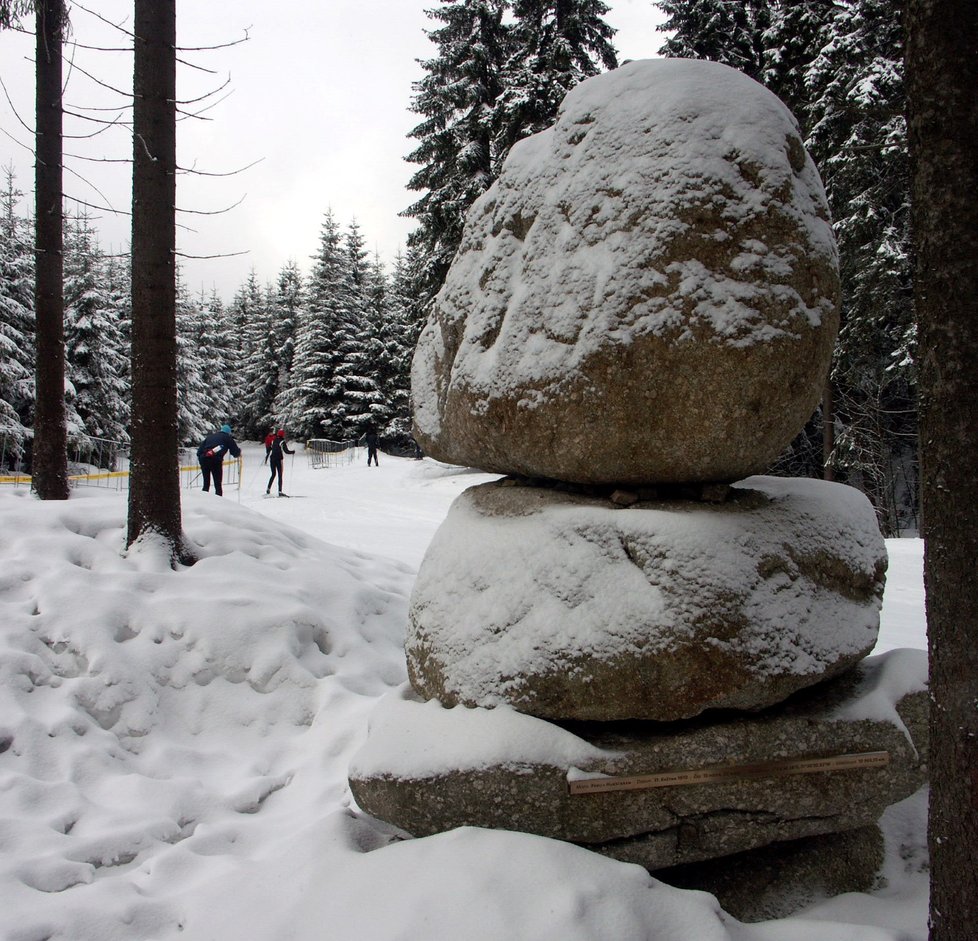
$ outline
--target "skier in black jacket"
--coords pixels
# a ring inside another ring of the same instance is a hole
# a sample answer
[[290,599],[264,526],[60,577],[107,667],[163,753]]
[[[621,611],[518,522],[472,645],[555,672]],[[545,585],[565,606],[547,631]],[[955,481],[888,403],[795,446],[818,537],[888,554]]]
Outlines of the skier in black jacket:
[[288,496],[283,491],[283,470],[284,454],[292,454],[296,452],[288,447],[284,429],[279,429],[270,447],[269,460],[271,472],[266,491],[266,495],[270,494],[272,484],[277,476],[278,480],[278,496]]
[[197,450],[197,456],[201,469],[203,481],[203,492],[209,492],[211,479],[213,477],[215,495],[222,496],[223,462],[225,454],[229,452],[233,457],[238,458],[241,454],[241,450],[232,436],[232,428],[225,423],[219,432],[215,432],[204,438]]
[[365,440],[368,448],[368,457],[367,466],[369,467],[373,462],[374,466],[379,466],[378,457],[378,449],[379,439],[376,431],[373,426],[368,426],[365,436]]

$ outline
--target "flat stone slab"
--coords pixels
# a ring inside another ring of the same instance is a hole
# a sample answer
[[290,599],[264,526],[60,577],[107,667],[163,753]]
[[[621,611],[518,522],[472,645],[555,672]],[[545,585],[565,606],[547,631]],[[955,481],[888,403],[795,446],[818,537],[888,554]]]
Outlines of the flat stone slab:
[[886,561],[885,545],[871,503],[856,489],[823,481],[757,477],[735,485],[722,505],[680,500],[616,504],[612,500],[543,488],[493,483],[471,488],[456,499],[422,561],[412,596],[406,650],[409,678],[420,695],[450,705],[491,706],[507,703],[534,716],[562,720],[684,719],[710,709],[761,709],[783,700],[794,692],[842,672],[867,654],[876,643]]
[[661,59],[633,62],[580,83],[565,97],[555,126],[514,145],[495,184],[471,207],[460,246],[419,341],[412,366],[415,436],[428,455],[449,463],[581,483],[727,482],[765,471],[803,426],[820,400],[838,326],[838,259],[823,187],[790,112],[772,92],[736,70],[713,62]]
[[[417,837],[465,826],[517,830],[580,843],[613,856],[631,850],[650,870],[719,857],[786,840],[849,830],[875,823],[885,808],[917,791],[926,780],[927,731],[926,652],[900,650],[867,660],[848,673],[763,714],[683,723],[586,723],[565,727],[504,708],[450,708],[419,700],[407,686],[382,700],[371,717],[368,741],[351,762],[350,785],[361,809]],[[726,780],[714,783],[571,795],[568,781],[605,776],[632,776],[760,762],[774,762],[881,751],[889,753],[886,766],[843,771]]]

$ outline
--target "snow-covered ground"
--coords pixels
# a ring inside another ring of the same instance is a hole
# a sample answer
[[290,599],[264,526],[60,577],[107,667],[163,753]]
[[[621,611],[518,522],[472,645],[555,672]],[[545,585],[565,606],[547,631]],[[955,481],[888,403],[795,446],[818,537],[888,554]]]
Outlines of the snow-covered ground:
[[[185,530],[202,558],[194,567],[173,573],[152,545],[125,552],[125,494],[80,488],[67,503],[41,503],[22,489],[0,488],[0,935],[6,941],[97,941],[159,939],[269,941],[418,941],[651,939],[658,941],[922,941],[926,940],[925,799],[923,791],[886,813],[885,889],[823,901],[788,919],[744,926],[721,911],[711,895],[668,888],[638,868],[566,844],[520,833],[464,829],[424,839],[396,840],[389,828],[359,813],[345,780],[351,757],[364,742],[369,714],[381,696],[406,680],[402,646],[408,595],[425,547],[459,491],[490,476],[426,461],[389,458],[312,471],[302,453],[287,459],[285,487],[295,499],[267,499],[261,448],[246,445],[242,487],[220,498],[195,491],[183,492]],[[878,651],[925,646],[920,540],[888,542],[891,561]]]

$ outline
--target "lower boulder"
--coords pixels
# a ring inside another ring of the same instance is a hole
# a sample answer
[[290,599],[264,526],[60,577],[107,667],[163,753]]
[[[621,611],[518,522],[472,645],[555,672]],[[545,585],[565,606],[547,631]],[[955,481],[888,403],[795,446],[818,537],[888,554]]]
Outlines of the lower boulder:
[[623,507],[613,498],[498,482],[471,488],[457,498],[424,557],[412,595],[406,649],[409,678],[418,693],[448,705],[494,706],[506,703],[531,715],[560,720],[685,719],[709,709],[761,709],[847,669],[876,645],[886,562],[885,546],[870,502],[856,489],[823,481],[753,477],[731,488],[723,504],[681,500],[640,500]]
[[[561,725],[521,714],[511,709],[449,708],[420,700],[406,689],[381,701],[371,719],[367,742],[351,763],[350,786],[362,810],[419,837],[463,826],[516,830],[580,843],[606,855],[638,861],[652,870],[733,854],[768,844],[872,825],[887,806],[912,794],[926,781],[926,653],[898,650],[863,662],[847,674],[763,713],[664,725],[649,722]],[[571,781],[614,783],[614,779],[719,768],[711,782],[572,794]],[[813,773],[789,773],[792,762],[885,752],[885,764]],[[768,772],[739,778],[736,766],[769,765]]]
[[[880,874],[884,861],[884,836],[878,824],[848,831],[783,842],[722,858],[656,871],[656,878],[674,887],[708,892],[716,897],[724,911],[743,922],[755,922],[786,917],[823,899],[853,892],[868,892],[881,888],[885,882]],[[624,861],[637,861],[626,855]]]

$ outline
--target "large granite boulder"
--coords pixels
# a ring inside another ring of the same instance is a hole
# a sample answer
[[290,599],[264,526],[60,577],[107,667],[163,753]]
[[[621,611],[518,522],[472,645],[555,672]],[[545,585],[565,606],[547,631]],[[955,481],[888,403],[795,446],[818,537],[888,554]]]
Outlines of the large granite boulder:
[[[638,862],[652,870],[732,854],[777,842],[873,825],[885,808],[917,791],[926,781],[927,739],[926,653],[903,650],[866,660],[848,673],[763,714],[664,725],[657,723],[588,723],[566,727],[501,707],[494,709],[443,708],[434,701],[422,702],[406,688],[381,700],[371,717],[367,742],[351,762],[350,785],[361,809],[418,837],[468,825],[515,830],[577,842],[606,855]],[[806,774],[758,776],[696,784],[580,794],[570,794],[569,781],[795,760],[886,751],[886,766]]]
[[503,703],[542,718],[590,720],[652,719],[666,721],[692,717],[708,709],[759,709],[784,700],[795,691],[838,674],[865,656],[876,643],[887,553],[874,512],[866,497],[851,487],[821,481],[756,477],[730,488],[730,498],[720,505],[685,500],[638,502],[625,509],[602,497],[495,482],[471,488],[457,498],[425,554],[411,597],[406,647],[409,678],[420,695],[449,704],[492,706]]
[[820,398],[838,325],[839,267],[822,185],[790,112],[772,93],[738,71],[711,62],[666,59],[635,62],[583,82],[565,97],[555,126],[515,145],[496,182],[471,208],[460,247],[417,346],[412,375],[416,438],[429,455],[450,463],[582,483],[730,481],[764,471],[807,421]]

